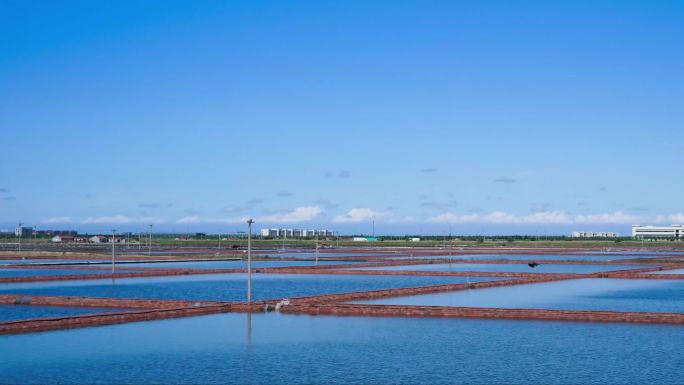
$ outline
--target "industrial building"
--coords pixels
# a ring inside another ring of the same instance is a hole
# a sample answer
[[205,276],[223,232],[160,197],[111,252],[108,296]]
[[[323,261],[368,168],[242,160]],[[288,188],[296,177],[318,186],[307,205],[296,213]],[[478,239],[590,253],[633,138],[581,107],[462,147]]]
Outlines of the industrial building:
[[333,231],[323,229],[321,230],[292,229],[277,228],[263,228],[260,230],[260,234],[262,237],[273,238],[304,238],[318,236],[323,237],[332,236],[334,235]]
[[31,227],[25,227],[19,226],[15,228],[15,236],[20,237],[27,237],[33,235],[33,228]]
[[660,238],[680,240],[684,240],[684,225],[658,226],[652,226],[632,225],[632,237],[642,239],[649,239]]

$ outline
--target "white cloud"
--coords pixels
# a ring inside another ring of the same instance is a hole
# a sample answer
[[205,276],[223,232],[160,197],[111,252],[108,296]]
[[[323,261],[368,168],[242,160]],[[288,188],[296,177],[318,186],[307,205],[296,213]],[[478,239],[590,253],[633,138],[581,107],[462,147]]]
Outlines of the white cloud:
[[537,212],[527,215],[523,217],[523,223],[537,223],[556,224],[560,224],[571,223],[572,219],[569,215],[563,212],[559,211],[546,211],[544,212]]
[[71,217],[67,216],[62,216],[58,217],[53,217],[45,219],[40,223],[47,224],[62,224],[71,223],[72,221]]
[[126,224],[139,223],[160,224],[165,223],[164,219],[153,217],[130,217],[122,215],[115,215],[111,216],[91,217],[85,219],[80,222],[86,224]]
[[[649,222],[649,219],[621,212],[580,215],[574,216],[561,211],[547,211],[537,212],[525,215],[517,215],[499,211],[495,211],[488,214],[482,215],[475,214],[465,215],[460,215],[452,213],[445,213],[428,219],[428,222],[437,223],[449,223],[453,224],[462,223],[480,223],[503,224],[590,224],[594,223],[601,224],[629,224]],[[684,214],[679,213],[667,216],[659,216],[654,220],[657,222],[684,222]]]
[[620,224],[632,224],[642,222],[644,218],[619,211],[612,213],[581,215],[576,216],[574,220],[575,223],[597,223]]
[[482,218],[477,214],[459,215],[452,213],[444,213],[428,219],[428,222],[435,223],[457,224],[464,223],[468,223],[477,222]]
[[193,216],[188,216],[181,218],[176,221],[177,224],[195,224],[200,223],[202,222],[201,218],[197,215],[191,215]]
[[308,206],[298,207],[291,211],[286,213],[269,215],[257,218],[257,221],[261,222],[280,223],[295,223],[311,221],[318,216],[323,213],[323,209],[319,206]]
[[339,215],[336,216],[332,219],[333,223],[356,223],[367,222],[373,220],[388,220],[392,219],[392,213],[388,212],[376,212],[371,209],[367,208],[354,208],[349,211],[345,214]]
[[246,216],[242,217],[214,218],[204,218],[197,215],[192,215],[183,217],[175,221],[175,223],[180,224],[234,224],[247,222],[246,221],[250,218]]
[[390,223],[396,224],[396,223],[400,224],[407,223],[412,223],[416,222],[416,220],[413,216],[397,217],[392,216],[387,219],[383,221]]
[[473,214],[460,215],[452,213],[445,213],[428,219],[428,222],[437,223],[448,223],[452,224],[467,223],[480,223],[503,224],[558,224],[571,223],[572,219],[566,213],[558,211],[542,212],[537,212],[526,215],[517,215],[499,211],[495,211],[485,215]]
[[680,224],[684,223],[684,213],[675,213],[677,214],[665,215],[660,215],[656,217],[655,222],[660,223]]

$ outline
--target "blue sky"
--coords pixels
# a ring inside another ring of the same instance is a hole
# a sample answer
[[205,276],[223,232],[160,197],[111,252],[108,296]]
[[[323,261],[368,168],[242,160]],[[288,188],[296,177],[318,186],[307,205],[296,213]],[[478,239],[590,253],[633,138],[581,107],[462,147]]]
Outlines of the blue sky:
[[261,226],[326,227],[346,233],[369,232],[374,217],[378,233],[507,233],[562,234],[572,230],[616,230],[626,234],[631,223],[684,223],[681,133],[684,121],[684,2],[680,1],[167,1],[0,1],[0,230],[21,221],[42,228],[112,229],[136,230],[151,222],[161,231],[236,231],[249,215]]

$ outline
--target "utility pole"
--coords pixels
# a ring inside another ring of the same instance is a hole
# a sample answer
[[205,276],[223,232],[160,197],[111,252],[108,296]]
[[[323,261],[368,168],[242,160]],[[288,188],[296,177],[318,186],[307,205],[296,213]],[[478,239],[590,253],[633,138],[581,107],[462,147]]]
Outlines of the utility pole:
[[219,232],[218,237],[218,248],[220,251],[221,247],[221,235]]
[[250,218],[247,222],[248,226],[248,255],[247,272],[248,276],[247,295],[247,300],[248,304],[251,304],[251,243],[252,225],[254,222],[254,220]]
[[19,222],[17,230],[15,232],[16,237],[17,235],[18,241],[18,252],[21,252],[21,238],[23,230],[22,229],[23,223]]
[[111,243],[112,241],[112,251],[111,260],[112,274],[114,274],[115,266],[115,251],[116,233],[116,229],[113,229],[112,232],[113,235],[112,236]]
[[318,265],[318,257],[319,253],[318,251],[319,247],[318,238],[318,232],[316,232],[315,245],[315,264]]
[[152,231],[152,224],[149,224],[148,242],[148,256],[151,256],[151,249]]

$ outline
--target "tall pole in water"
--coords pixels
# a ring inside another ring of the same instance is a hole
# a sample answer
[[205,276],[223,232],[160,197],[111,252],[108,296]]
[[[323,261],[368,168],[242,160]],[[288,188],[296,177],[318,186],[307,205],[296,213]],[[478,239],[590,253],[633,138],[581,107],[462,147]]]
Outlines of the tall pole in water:
[[148,256],[151,256],[151,251],[152,229],[153,224],[149,224],[148,242]]
[[114,274],[115,264],[115,251],[116,233],[116,229],[113,229],[112,232],[112,237],[111,241],[112,245],[111,265],[112,269],[112,274]]
[[248,226],[248,251],[247,272],[248,276],[247,295],[247,300],[248,304],[251,304],[251,243],[252,225],[254,222],[254,220],[250,218],[247,222]]

